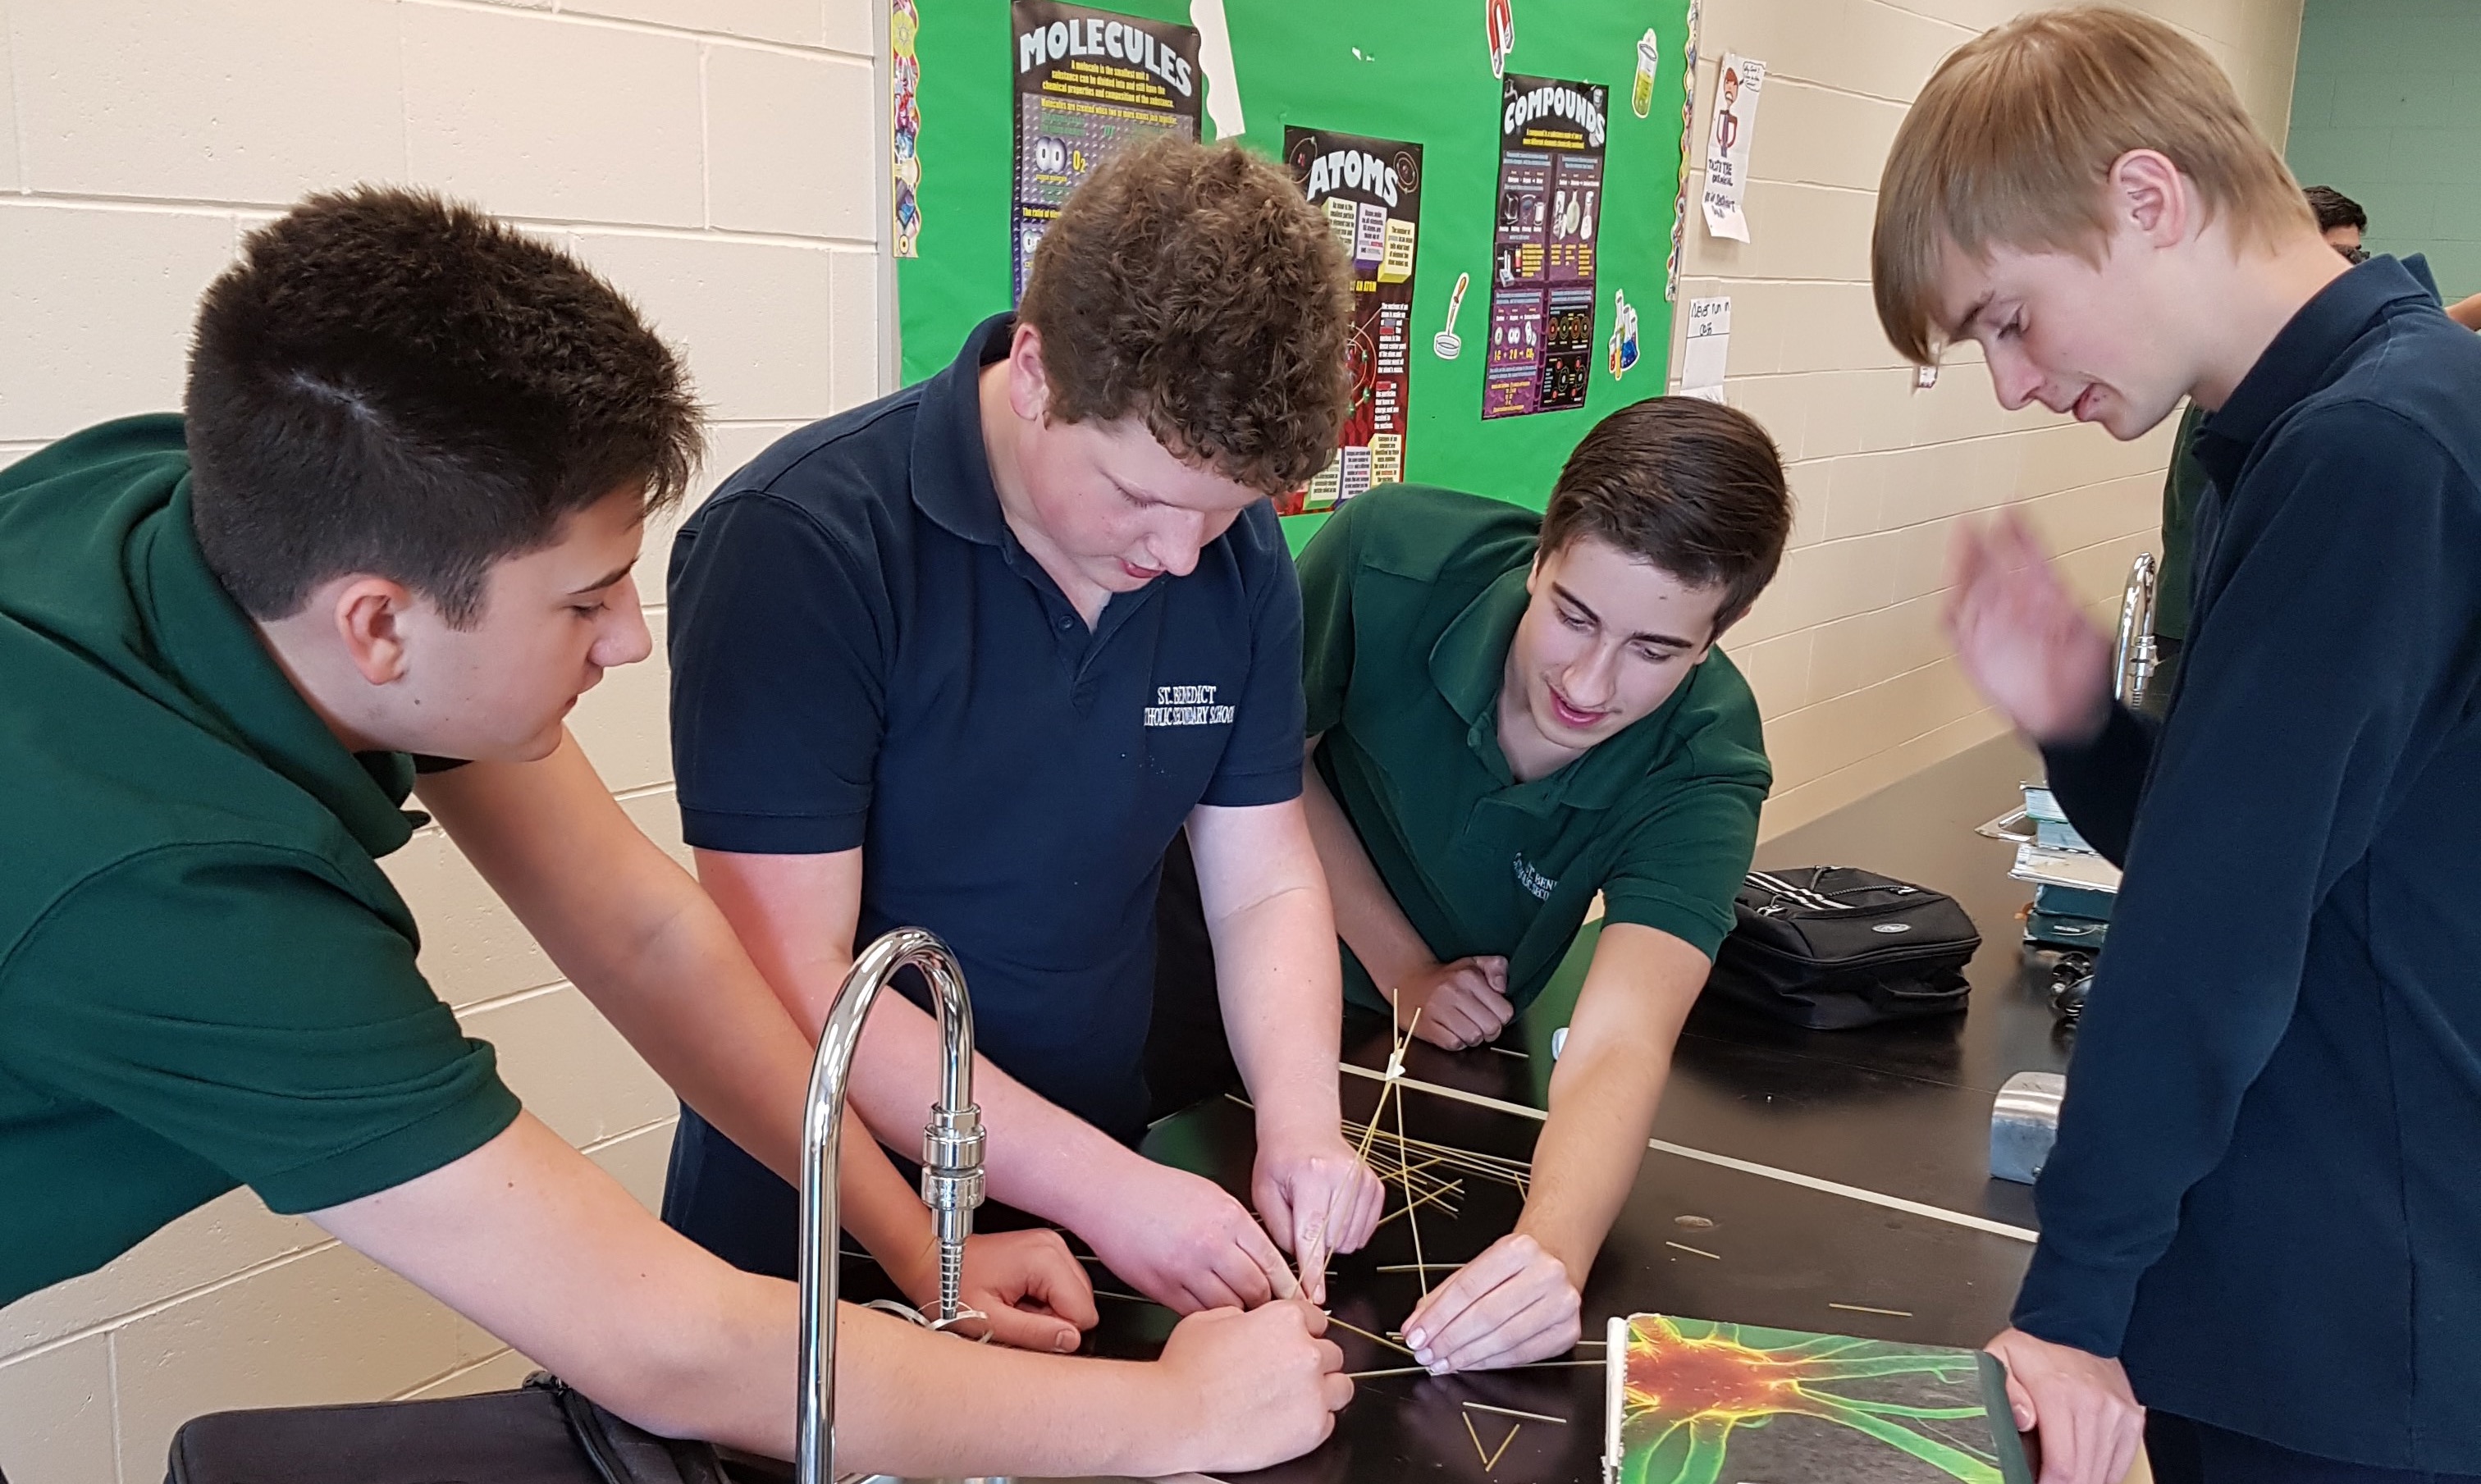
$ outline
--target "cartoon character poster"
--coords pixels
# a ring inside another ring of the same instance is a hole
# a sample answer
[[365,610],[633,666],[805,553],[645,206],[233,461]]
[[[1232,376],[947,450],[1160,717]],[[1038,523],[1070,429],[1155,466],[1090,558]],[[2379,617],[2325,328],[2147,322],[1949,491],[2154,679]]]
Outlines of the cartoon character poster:
[[1310,204],[1323,213],[1350,263],[1354,283],[1353,322],[1348,354],[1353,377],[1352,397],[1336,456],[1304,490],[1292,492],[1277,503],[1283,514],[1328,509],[1374,485],[1402,480],[1408,417],[1411,323],[1423,166],[1422,145],[1415,143],[1287,125],[1283,156]]
[[1727,52],[1722,60],[1707,154],[1707,181],[1702,199],[1703,212],[1711,236],[1745,242],[1750,240],[1744,206],[1757,115],[1765,74],[1764,63]]
[[1482,417],[1488,419],[1583,407],[1597,348],[1593,333],[1598,228],[1602,213],[1608,92],[1604,85],[1509,74],[1502,80],[1501,148],[1488,348]]
[[1093,168],[1125,149],[1169,135],[1198,140],[1205,84],[1200,62],[1200,35],[1196,29],[1044,0],[1014,0],[1011,65],[1015,81],[1015,142],[1012,221],[1013,301],[1022,299],[1032,257],[1070,192]]

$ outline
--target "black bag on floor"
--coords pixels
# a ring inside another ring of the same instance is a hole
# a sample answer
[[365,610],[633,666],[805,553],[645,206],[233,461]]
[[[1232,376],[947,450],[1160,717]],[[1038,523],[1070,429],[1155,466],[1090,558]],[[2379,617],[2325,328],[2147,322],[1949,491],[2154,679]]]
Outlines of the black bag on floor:
[[551,1376],[537,1373],[517,1390],[429,1400],[224,1412],[195,1418],[180,1428],[171,1443],[167,1484],[733,1484],[755,1476],[737,1463],[728,1467],[710,1445],[657,1437],[610,1413]]
[[1962,907],[1943,894],[1859,869],[1829,866],[1749,872],[1736,898],[1736,927],[1721,945],[1707,991],[1773,1018],[1814,1028],[1834,1029],[1962,1011],[1970,988],[1961,971],[1980,946],[1980,936]]

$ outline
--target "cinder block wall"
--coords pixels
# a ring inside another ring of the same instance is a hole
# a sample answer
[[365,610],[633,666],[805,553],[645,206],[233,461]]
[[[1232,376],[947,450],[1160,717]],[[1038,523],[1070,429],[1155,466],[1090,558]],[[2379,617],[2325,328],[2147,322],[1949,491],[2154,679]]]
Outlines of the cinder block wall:
[[2371,219],[2365,240],[2374,250],[2391,253],[2425,252],[2449,302],[2481,291],[2481,98],[2470,86],[2481,70],[2481,5],[2464,0],[2309,0],[2304,13],[2289,154],[2290,167],[2304,183],[2332,185],[2362,203]]
[[[1868,286],[1868,239],[1878,177],[1895,127],[1941,57],[1965,39],[2033,6],[2011,0],[1705,0],[1696,138],[1705,139],[1720,57],[1728,49],[1767,63],[1746,202],[1753,242],[1714,241],[1692,221],[1681,297],[1731,296],[1734,319],[1726,399],[1766,422],[1789,461],[1799,521],[1781,577],[1726,644],[1750,676],[1762,704],[1777,782],[1763,827],[1776,835],[2003,730],[1960,675],[1939,630],[1946,544],[1957,518],[2020,505],[2064,557],[2078,587],[2110,621],[2133,554],[2155,545],[2170,427],[2128,445],[2039,408],[2003,413],[1972,347],[1951,351],[1935,387],[1920,391],[1877,327]],[[2203,42],[2233,78],[2259,127],[2280,146],[2286,131],[2301,0],[2140,0]]]
[[[876,325],[869,0],[546,0],[531,7],[405,0],[0,0],[0,463],[95,420],[177,406],[185,340],[196,295],[231,259],[239,236],[308,191],[364,180],[415,182],[470,199],[568,245],[631,294],[688,356],[713,418],[707,479],[728,472],[784,430],[875,395]],[[194,1213],[109,1267],[0,1311],[0,1469],[13,1484],[146,1484],[163,1476],[168,1438],[185,1418],[218,1408],[396,1396],[512,1384],[525,1367],[496,1341],[300,1220],[274,1217],[244,1191]],[[668,1093],[534,946],[435,829],[387,862],[425,927],[424,968],[475,1034],[496,1043],[509,1080],[535,1112],[652,1203],[659,1193],[674,1107]],[[571,719],[605,777],[648,833],[675,847],[659,608],[654,661],[612,674]],[[659,602],[669,530],[650,533],[640,586]]]

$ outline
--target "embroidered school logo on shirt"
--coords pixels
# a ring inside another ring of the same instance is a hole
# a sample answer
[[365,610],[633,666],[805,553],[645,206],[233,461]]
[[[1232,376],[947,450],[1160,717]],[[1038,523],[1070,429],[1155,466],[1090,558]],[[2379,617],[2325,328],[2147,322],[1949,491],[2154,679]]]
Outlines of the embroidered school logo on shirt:
[[1147,728],[1215,725],[1226,725],[1234,722],[1237,706],[1214,702],[1218,687],[1211,684],[1156,687],[1156,704],[1145,708],[1143,723]]
[[1519,853],[1513,859],[1515,876],[1520,885],[1538,899],[1547,901],[1556,888],[1558,882],[1545,876]]

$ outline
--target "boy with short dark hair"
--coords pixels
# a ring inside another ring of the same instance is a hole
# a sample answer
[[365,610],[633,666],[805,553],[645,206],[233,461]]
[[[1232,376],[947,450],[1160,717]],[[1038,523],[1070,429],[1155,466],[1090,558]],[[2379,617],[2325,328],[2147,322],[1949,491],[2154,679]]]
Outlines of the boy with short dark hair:
[[[1077,188],[1035,254],[1021,313],[986,320],[949,367],[922,384],[790,435],[726,482],[678,538],[671,572],[674,741],[685,829],[703,879],[794,1015],[814,1032],[859,942],[904,922],[945,936],[969,973],[987,1074],[976,1082],[995,1135],[987,1162],[992,1197],[1069,1228],[1137,1289],[1177,1309],[1256,1304],[1294,1289],[1281,1248],[1300,1256],[1302,1288],[1320,1294],[1324,1251],[1357,1248],[1377,1222],[1383,1196],[1339,1129],[1340,1006],[1328,899],[1299,802],[1299,593],[1268,499],[1323,464],[1345,412],[1350,279],[1329,227],[1278,167],[1238,149],[1164,141],[1107,162]],[[1137,1155],[1149,1109],[1141,1057],[1151,1009],[1155,883],[1165,844],[1187,826],[1223,960],[1222,1002],[1257,1108],[1256,1207],[1267,1226],[1213,1183]],[[692,1116],[684,1116],[666,1194],[666,1218],[729,1260],[757,1271],[787,1271],[797,1228],[792,1189]],[[906,1137],[934,1083],[936,1033],[921,1009],[893,996],[875,1013],[854,1070],[853,1101],[875,1129]]]
[[[319,1224],[643,1427],[792,1456],[798,1298],[792,1285],[735,1272],[663,1228],[612,1179],[526,1112],[417,970],[414,919],[377,863],[425,820],[402,808],[427,756],[420,796],[562,970],[682,1093],[784,1170],[797,1168],[810,1050],[695,884],[628,821],[561,723],[580,693],[650,648],[632,576],[644,518],[679,499],[699,441],[685,370],[610,285],[536,239],[419,193],[367,188],[316,198],[248,236],[243,259],[207,291],[192,360],[187,417],[130,418],[72,435],[0,473],[0,1305],[103,1264],[179,1214],[241,1185]],[[836,1421],[844,1461],[901,1473],[1162,1471],[1269,1463],[1316,1445],[1349,1390],[1314,1312],[1293,1305],[1197,1320],[1155,1367],[1116,1367],[970,1344],[857,1309],[844,1314]],[[1085,1283],[1056,1236],[1021,1233],[981,1242],[969,1284],[1005,1336],[1062,1349],[1092,1317]],[[936,1283],[927,1214],[865,1138],[845,1141],[848,1225],[916,1294]],[[922,1409],[942,1387],[976,1396],[970,1419]]]
[[1957,49],[1932,77],[1897,133],[1879,199],[1873,264],[1880,319],[1896,349],[1922,362],[1957,339],[1979,344],[2002,405],[2038,403],[2134,439],[2188,396],[2207,409],[2196,445],[2211,482],[2199,511],[2191,628],[2175,705],[2158,727],[2110,701],[2108,647],[2017,520],[1960,534],[1949,624],[1966,671],[2045,754],[2050,784],[2084,836],[2127,869],[2107,954],[2082,1023],[2057,1143],[2036,1190],[2044,1228],[2009,1330],[1995,1340],[2023,1422],[2041,1431],[2046,1484],[2115,1482],[2136,1448],[2140,1398],[2156,1478],[2177,1481],[2439,1481],[2481,1476],[2481,1187],[2470,1167],[2481,1139],[2481,924],[2461,890],[2481,851],[2481,350],[2393,258],[2346,264],[2209,58],[2173,26],[2128,11],[2092,7],[2026,15]]
[[[1715,642],[1771,581],[1790,528],[1790,506],[1775,445],[1746,414],[1693,398],[1649,399],[1610,414],[1574,449],[1542,515],[1498,500],[1420,485],[1382,486],[1347,503],[1304,550],[1307,799],[1334,902],[1347,996],[1450,1050],[1489,1043],[1542,992],[1600,895],[1605,922],[1560,1053],[1528,1201],[1514,1232],[1432,1289],[1402,1326],[1420,1363],[1440,1372],[1515,1365],[1565,1352],[1579,1340],[1580,1289],[1640,1164],[1676,1038],[1728,930],[1771,779],[1755,698]],[[1202,968],[1166,961],[1167,994]]]

